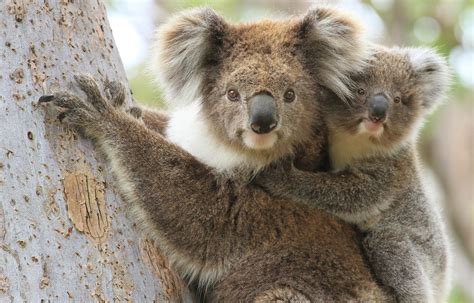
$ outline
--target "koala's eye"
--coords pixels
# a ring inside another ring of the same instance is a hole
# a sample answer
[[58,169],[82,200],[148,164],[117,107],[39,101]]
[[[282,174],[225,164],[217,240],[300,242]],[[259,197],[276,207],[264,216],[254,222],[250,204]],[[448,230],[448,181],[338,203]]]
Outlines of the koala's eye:
[[357,94],[360,96],[364,96],[366,93],[364,89],[362,88],[360,88],[357,90]]
[[289,103],[294,101],[296,96],[294,91],[291,89],[290,89],[286,91],[284,95],[284,101]]
[[240,95],[237,90],[233,89],[229,89],[227,92],[227,99],[230,101],[235,102],[240,100]]
[[396,103],[400,103],[401,101],[401,97],[400,96],[396,96],[394,99],[395,104]]

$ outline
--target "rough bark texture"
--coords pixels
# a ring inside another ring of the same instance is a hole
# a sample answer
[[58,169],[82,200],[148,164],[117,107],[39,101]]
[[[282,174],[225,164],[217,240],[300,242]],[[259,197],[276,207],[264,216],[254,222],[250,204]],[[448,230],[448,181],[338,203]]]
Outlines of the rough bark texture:
[[177,301],[183,295],[186,302],[190,298],[183,285],[169,270],[166,262],[150,242],[144,239],[125,215],[125,207],[112,184],[111,176],[104,172],[101,161],[93,151],[89,142],[83,141],[59,124],[54,117],[35,103],[39,96],[70,85],[73,73],[85,72],[105,81],[115,79],[127,81],[106,17],[104,5],[100,1],[44,0],[7,0],[0,2],[0,245],[0,302],[9,301],[19,302],[24,301],[38,302],[43,299],[58,302],[72,300],[76,302],[126,300],[139,302],[162,301]]

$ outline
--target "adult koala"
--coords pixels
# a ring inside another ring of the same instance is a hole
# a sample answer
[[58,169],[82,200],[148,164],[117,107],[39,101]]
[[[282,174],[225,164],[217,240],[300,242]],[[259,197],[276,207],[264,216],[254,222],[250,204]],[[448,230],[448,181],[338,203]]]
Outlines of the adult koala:
[[[279,300],[291,302],[318,301],[376,301],[384,298],[362,258],[352,229],[337,220],[314,209],[285,200],[273,198],[250,182],[255,173],[275,160],[293,154],[304,145],[313,145],[315,162],[322,157],[326,131],[320,117],[317,86],[324,85],[342,97],[349,93],[347,73],[361,67],[366,54],[357,25],[348,17],[328,8],[318,8],[308,12],[305,16],[282,21],[262,21],[258,23],[231,25],[210,9],[192,10],[177,16],[159,31],[155,63],[160,74],[167,101],[175,107],[169,119],[161,114],[144,110],[142,123],[112,105],[124,102],[120,85],[112,85],[112,102],[103,97],[96,82],[86,75],[75,78],[86,95],[85,99],[68,92],[45,96],[39,99],[65,109],[61,115],[63,121],[94,142],[96,147],[105,154],[118,182],[119,189],[130,205],[139,225],[155,239],[178,272],[185,278],[207,289],[207,300],[218,302],[263,302]],[[165,131],[166,138],[154,130]]]

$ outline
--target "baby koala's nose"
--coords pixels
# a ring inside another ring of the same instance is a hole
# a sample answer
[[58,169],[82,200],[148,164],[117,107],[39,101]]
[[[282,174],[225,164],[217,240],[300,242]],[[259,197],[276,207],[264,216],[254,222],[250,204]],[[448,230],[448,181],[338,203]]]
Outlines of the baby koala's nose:
[[368,111],[369,115],[369,119],[373,121],[374,122],[382,122],[385,120],[387,112],[389,105],[388,101],[386,97],[380,94],[378,94],[369,99]]
[[265,134],[270,132],[275,129],[278,123],[277,116],[277,111],[275,101],[271,95],[265,93],[261,93],[254,96],[249,100],[249,113],[250,127],[255,133],[260,134]]

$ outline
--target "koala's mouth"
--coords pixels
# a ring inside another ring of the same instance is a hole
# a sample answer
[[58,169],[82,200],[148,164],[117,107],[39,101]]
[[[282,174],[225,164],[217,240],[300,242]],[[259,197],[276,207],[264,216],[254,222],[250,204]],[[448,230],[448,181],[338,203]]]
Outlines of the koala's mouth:
[[270,149],[274,147],[279,138],[278,134],[274,131],[269,133],[263,134],[258,134],[250,130],[244,130],[241,137],[245,146],[251,149],[256,150],[266,150]]
[[372,119],[367,118],[363,118],[359,121],[358,130],[359,134],[368,134],[375,137],[380,137],[384,131],[384,128],[385,120],[380,120],[376,121]]

